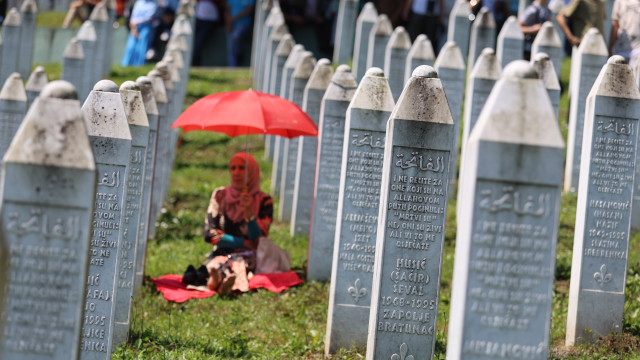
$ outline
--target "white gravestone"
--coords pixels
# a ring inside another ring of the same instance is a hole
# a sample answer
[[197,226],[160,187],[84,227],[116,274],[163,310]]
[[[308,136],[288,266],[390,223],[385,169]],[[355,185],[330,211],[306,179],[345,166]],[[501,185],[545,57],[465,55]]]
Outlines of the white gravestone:
[[520,60],[509,64],[491,94],[468,143],[465,176],[461,185],[462,198],[458,213],[457,235],[447,345],[447,358],[456,359],[503,358],[547,359],[548,354],[557,233],[559,219],[564,145],[561,133],[545,89],[532,66],[526,61]]
[[572,58],[572,68],[571,75],[576,77],[571,80],[573,86],[571,89],[571,99],[569,112],[567,149],[567,153],[564,182],[564,190],[574,192],[578,189],[581,159],[586,98],[591,90],[603,64],[607,62],[608,51],[604,40],[599,32],[595,28],[591,28],[583,38],[577,51]]
[[383,159],[384,153],[386,124],[394,105],[392,94],[382,70],[378,68],[370,68],[359,85],[347,110],[346,117],[335,235],[325,347],[325,355],[334,354],[341,348],[361,347],[366,344],[370,310],[376,235]]
[[356,28],[356,23],[358,16],[359,0],[340,0],[339,5],[336,26],[335,43],[333,57],[333,61],[338,64],[348,63],[352,59],[354,47],[354,40]]
[[95,163],[75,90],[69,82],[56,81],[47,86],[26,117],[3,159],[2,184],[1,236],[6,243],[10,254],[8,259],[9,269],[7,280],[3,285],[7,292],[3,313],[5,314],[2,344],[0,348],[0,358],[25,360],[38,359],[77,359],[80,347],[81,329],[91,311],[85,308],[84,300],[89,259],[90,229],[93,212],[96,182]]
[[164,122],[167,115],[168,100],[166,90],[165,82],[160,73],[154,69],[147,74],[152,80],[153,91],[158,109],[158,125],[156,139],[156,151],[153,169],[153,185],[151,191],[151,207],[149,217],[149,224],[147,238],[153,238],[155,231],[155,221],[162,207],[161,186],[159,179],[162,164],[160,152],[161,143],[160,130],[160,124]]
[[425,34],[421,34],[417,36],[412,45],[407,56],[406,61],[404,79],[408,81],[414,69],[421,65],[426,65],[433,66],[435,58],[435,53],[431,42]]
[[136,82],[140,88],[149,125],[149,137],[146,155],[143,192],[137,247],[136,252],[134,287],[134,294],[142,284],[143,280],[144,265],[149,227],[153,225],[153,221],[150,220],[151,208],[151,198],[153,183],[153,179],[157,141],[157,133],[159,112],[156,100],[154,94],[153,81],[150,77],[142,76],[137,79]]
[[496,30],[496,26],[494,18],[490,11],[487,8],[483,7],[479,12],[475,20],[472,25],[471,30],[469,43],[468,68],[473,68],[483,49],[488,48],[495,49],[495,42],[496,38],[495,34]]
[[93,23],[96,36],[95,61],[93,74],[94,74],[93,82],[96,82],[102,78],[106,73],[104,72],[105,66],[105,62],[110,63],[111,57],[106,55],[111,53],[107,51],[108,32],[113,31],[113,22],[110,22],[109,15],[105,2],[104,1],[97,4],[90,15],[90,19]]
[[21,17],[16,8],[11,8],[2,24],[2,47],[3,51],[0,55],[0,83],[4,84],[5,82],[12,73],[19,71],[19,58],[17,52],[19,51],[21,43],[21,30],[22,24]]
[[23,81],[17,72],[10,75],[5,82],[0,92],[0,156],[4,155],[24,118],[27,111],[27,98]]
[[[295,178],[298,154],[299,141],[299,137],[293,138],[283,138],[284,142],[281,141],[282,146],[280,150],[283,154],[283,162],[281,178],[280,199],[278,211],[278,217],[280,221],[287,222],[291,221],[292,217],[293,204],[295,185]],[[316,60],[311,52],[305,51],[300,56],[292,75],[289,87],[289,100],[295,104],[302,108],[304,91],[309,78],[316,64]]]
[[34,48],[36,27],[36,21],[38,10],[35,0],[25,0],[21,5],[20,9],[21,19],[21,30],[19,54],[18,68],[17,70],[21,75],[22,78],[26,78],[30,75]]
[[[292,236],[299,235],[308,235],[310,228],[316,164],[317,152],[318,138],[314,136],[303,136],[298,138],[299,143],[298,148],[296,171],[294,181],[294,193],[290,231]],[[330,83],[333,75],[333,70],[331,63],[328,59],[320,59],[317,63],[305,87],[303,99],[302,108],[309,117],[318,125],[320,120],[321,103],[326,90]]]
[[111,63],[113,48],[113,39],[114,31],[113,27],[112,27],[116,20],[117,15],[116,10],[116,0],[106,0],[107,10],[109,18],[108,24],[111,24],[106,34],[105,47],[105,61],[103,61],[103,67],[102,74],[110,74]]
[[[300,56],[304,51],[304,46],[296,43],[291,49],[282,69],[279,92],[279,96],[285,99],[290,100],[289,96],[290,92],[289,90],[291,82],[292,74]],[[275,138],[273,164],[271,186],[270,192],[272,196],[280,196],[280,190],[281,186],[284,160],[285,148],[284,149],[285,140],[283,137],[277,136]]]
[[532,44],[531,53],[532,60],[537,53],[546,53],[553,64],[555,72],[559,78],[560,74],[562,60],[564,56],[564,49],[560,38],[552,23],[548,21],[543,23]]
[[524,47],[524,36],[519,23],[515,16],[510,16],[503,25],[497,39],[496,53],[502,68],[506,67],[506,65],[515,60],[523,59]]
[[25,86],[26,93],[27,97],[27,108],[29,108],[33,102],[35,98],[39,95],[42,89],[48,84],[48,80],[46,72],[42,66],[37,66],[34,70],[29,77]]
[[447,40],[455,42],[459,47],[464,59],[468,59],[469,47],[469,40],[473,18],[473,15],[466,0],[458,0],[453,7],[449,16],[449,23]]
[[[265,53],[268,56],[269,39],[274,29],[278,26],[284,23],[284,18],[281,10],[279,6],[273,6],[271,9],[264,23],[262,38],[260,41],[260,53],[263,57]],[[255,75],[257,82],[257,89],[260,91],[266,91],[264,81],[266,61],[259,63],[255,70],[256,71]]]
[[322,99],[318,129],[318,145],[313,197],[312,213],[307,266],[307,280],[325,281],[330,279],[336,226],[337,209],[341,166],[344,142],[344,128],[347,109],[357,87],[354,75],[347,65],[339,65]]
[[366,2],[357,19],[356,25],[355,40],[353,58],[353,71],[358,81],[362,79],[367,69],[367,61],[369,42],[369,35],[377,19],[378,14],[374,5],[372,2]]
[[131,321],[131,310],[132,306],[137,254],[139,240],[139,227],[142,221],[142,203],[144,191],[144,181],[146,173],[146,157],[149,140],[149,125],[141,92],[137,84],[131,81],[125,81],[120,88],[120,92],[126,113],[132,140],[127,181],[127,189],[123,222],[124,228],[119,250],[117,280],[117,285],[112,350],[127,340]]
[[290,34],[287,26],[285,23],[277,25],[270,35],[266,51],[266,54],[264,62],[264,72],[263,87],[262,91],[266,93],[270,93],[271,86],[270,82],[272,77],[271,74],[272,68],[273,70],[272,62],[275,57],[274,55],[277,48],[280,42],[285,35]]
[[443,250],[447,209],[447,192],[450,159],[454,142],[454,124],[442,84],[434,68],[424,65],[415,69],[391,115],[387,127],[381,189],[370,317],[366,357],[371,360],[398,357],[404,347],[415,359],[432,359],[434,354]]
[[82,77],[82,84],[78,91],[80,100],[84,102],[96,81],[95,73],[96,53],[96,47],[97,37],[93,23],[91,20],[86,20],[82,25],[77,34],[77,38],[83,50],[84,58]]
[[271,7],[274,3],[272,0],[257,0],[255,3],[253,31],[251,45],[251,54],[250,67],[252,76],[251,83],[253,87],[257,86],[257,80],[255,77],[256,71],[256,67],[260,66],[257,62],[257,55],[261,49],[260,45],[263,35],[263,29],[264,23],[270,11]]
[[384,60],[384,71],[387,75],[390,88],[395,102],[398,99],[403,89],[405,81],[405,72],[409,51],[412,47],[411,40],[407,31],[402,26],[398,26],[394,30],[391,35],[385,49]]
[[[295,44],[293,38],[290,34],[285,34],[279,43],[274,53],[271,65],[272,67],[270,74],[271,78],[269,82],[269,93],[273,95],[279,95],[281,86],[283,67],[292,49]],[[276,137],[268,135],[265,138],[265,155],[267,160],[274,161],[276,144]]]
[[370,32],[369,37],[367,55],[366,69],[373,67],[383,68],[385,59],[386,46],[393,31],[392,25],[387,15],[385,14],[381,14],[377,18],[375,23]]
[[117,85],[109,80],[102,80],[95,85],[82,107],[92,149],[95,157],[97,173],[97,182],[93,220],[91,232],[90,263],[87,284],[84,325],[82,334],[81,359],[110,359],[112,342],[114,311],[117,287],[118,256],[124,229],[124,216],[131,138],[124,107]]
[[447,191],[449,199],[453,199],[455,192],[455,187],[457,176],[458,156],[458,152],[460,141],[460,127],[462,120],[461,115],[464,92],[465,62],[459,47],[453,41],[448,41],[443,47],[434,65],[445,92],[454,124],[454,134],[456,134],[453,139],[454,144],[451,151],[449,169],[450,167],[448,191]]
[[553,64],[546,53],[538,53],[533,56],[531,62],[539,75],[539,77],[543,82],[548,93],[557,119],[559,115],[559,105],[561,94],[561,89],[556,72],[555,72]]
[[70,82],[77,90],[80,97],[80,92],[83,85],[83,75],[85,58],[84,56],[84,52],[80,43],[76,38],[72,38],[65,48],[63,55],[62,70],[61,79]]
[[594,342],[612,332],[620,333],[622,329],[630,232],[630,222],[633,209],[633,192],[636,168],[638,132],[640,113],[640,94],[634,81],[632,71],[621,56],[610,57],[599,74],[587,98],[578,197],[567,321],[566,344],[570,346],[581,342]]

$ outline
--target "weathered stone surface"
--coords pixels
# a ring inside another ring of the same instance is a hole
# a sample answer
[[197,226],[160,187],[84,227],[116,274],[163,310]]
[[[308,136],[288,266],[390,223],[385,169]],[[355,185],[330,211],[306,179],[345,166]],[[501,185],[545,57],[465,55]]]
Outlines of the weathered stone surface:
[[587,97],[590,92],[603,64],[607,62],[608,51],[606,45],[602,36],[597,29],[591,28],[583,38],[577,52],[572,58],[572,65],[570,90],[572,98],[570,104],[567,147],[567,153],[564,182],[564,190],[575,192],[578,188],[583,138],[585,109],[585,105]]
[[369,36],[378,16],[376,9],[372,2],[366,2],[357,19],[356,25],[355,40],[353,56],[353,72],[356,76],[356,80],[360,81],[364,75],[367,69],[367,60],[369,44]]
[[276,50],[282,39],[285,35],[289,34],[288,26],[283,23],[276,26],[269,37],[268,42],[266,48],[266,54],[264,64],[264,73],[263,78],[262,91],[268,93],[270,92],[271,86],[270,82],[272,78],[272,68],[273,70],[272,62],[274,59]]
[[366,359],[384,359],[413,354],[414,359],[432,359],[434,354],[445,227],[447,200],[447,190],[450,158],[454,142],[454,124],[442,84],[433,68],[423,65],[415,69],[391,115],[387,127],[380,199],[380,218],[378,223],[372,295]]
[[406,81],[410,78],[414,69],[421,65],[426,65],[433,66],[435,58],[435,55],[431,41],[423,33],[417,36],[412,45],[407,56],[404,78]]
[[[262,48],[261,43],[263,36],[263,30],[266,19],[271,9],[275,2],[271,0],[259,0],[255,2],[255,14],[251,46],[251,60],[250,65],[252,74],[256,74],[256,69],[259,65],[257,59],[259,52]],[[252,79],[252,86],[257,88],[257,80],[254,76]]]
[[101,80],[96,84],[82,107],[89,137],[96,161],[97,179],[94,214],[91,232],[91,252],[86,297],[86,314],[82,336],[81,359],[109,359],[112,351],[113,317],[117,288],[117,275],[119,251],[123,235],[126,203],[128,166],[131,146],[131,137],[122,100],[116,84],[108,80]]
[[561,93],[561,89],[557,75],[555,72],[553,64],[546,53],[538,53],[532,57],[531,63],[537,72],[539,77],[543,82],[548,93],[557,119],[559,114],[559,105]]
[[339,4],[336,26],[334,53],[333,54],[333,61],[338,64],[346,63],[350,61],[353,55],[354,45],[354,40],[356,29],[356,23],[358,16],[359,0],[341,0]]
[[[453,41],[448,41],[442,48],[434,66],[442,83],[453,119],[454,125],[454,134],[460,134],[462,104],[464,93],[465,62],[459,47]],[[459,136],[454,136],[454,144],[451,155],[449,156],[450,162],[449,184],[447,193],[450,200],[455,196],[455,186],[457,178],[458,150],[460,141]]]
[[[295,186],[295,180],[299,143],[300,137],[294,138],[283,138],[282,146],[280,150],[283,154],[283,162],[280,189],[280,199],[278,215],[280,221],[291,221],[292,217],[293,202]],[[305,51],[299,57],[291,77],[289,88],[289,100],[295,104],[302,108],[303,104],[303,100],[304,90],[316,64],[316,60],[311,52]]]
[[22,2],[20,9],[21,21],[20,42],[18,68],[17,70],[20,74],[22,78],[28,78],[31,70],[35,39],[36,21],[38,9],[35,0],[26,0]]
[[96,81],[95,70],[97,43],[97,37],[93,23],[91,20],[86,20],[82,25],[77,34],[77,38],[83,50],[84,58],[81,86],[78,91],[79,97],[81,101],[84,101],[93,87]]
[[495,37],[496,26],[494,18],[490,11],[487,8],[483,7],[479,12],[471,27],[470,39],[469,42],[469,53],[468,68],[473,68],[477,59],[485,48],[495,49],[495,45],[496,35]]
[[380,190],[387,120],[394,106],[393,98],[387,81],[382,70],[378,68],[370,68],[359,85],[347,110],[346,119],[335,237],[325,347],[325,355],[332,354],[342,348],[349,348],[353,346],[362,346],[366,345],[371,299],[371,293]]
[[[299,235],[308,235],[310,228],[316,165],[318,138],[313,137],[304,136],[299,138],[296,170],[294,180],[294,192],[290,232],[292,236]],[[302,108],[313,121],[317,125],[319,125],[322,99],[333,75],[333,70],[331,63],[328,59],[320,59],[317,63],[304,89]]]
[[344,128],[347,109],[357,87],[354,75],[347,65],[340,65],[336,70],[322,100],[320,114],[317,158],[314,185],[312,218],[309,239],[309,246],[307,268],[307,280],[325,281],[330,279],[336,229],[337,209],[344,141]]
[[533,42],[531,50],[531,58],[534,58],[535,55],[542,52],[548,54],[549,57],[554,66],[554,70],[558,77],[560,77],[561,65],[564,54],[563,46],[560,38],[552,22],[546,21],[542,26]]
[[467,144],[464,178],[461,183],[462,203],[459,207],[455,258],[447,346],[447,359],[509,358],[547,359],[548,350],[558,222],[559,217],[564,146],[561,133],[545,89],[532,66],[528,62],[520,60],[509,64],[491,93]]
[[75,90],[68,82],[57,81],[51,83],[32,107],[17,133],[4,158],[2,176],[2,203],[0,236],[7,247],[2,249],[2,279],[7,274],[3,287],[7,292],[3,311],[5,315],[0,358],[5,359],[77,359],[80,343],[84,312],[89,317],[94,315],[84,302],[90,249],[90,229],[93,212],[96,183],[95,163]]
[[404,87],[405,79],[405,72],[409,51],[412,47],[411,40],[407,31],[402,26],[398,26],[393,31],[386,46],[384,58],[384,71],[388,78],[390,88],[395,102],[399,98]]
[[29,77],[25,86],[26,93],[27,99],[27,109],[30,107],[34,99],[39,95],[41,90],[48,84],[48,80],[46,72],[42,66],[38,66]]
[[21,34],[22,22],[20,13],[18,12],[16,8],[11,8],[7,14],[2,26],[2,46],[3,50],[0,56],[0,83],[4,84],[11,74],[19,71],[19,55],[16,57],[16,50],[19,52],[21,45]]
[[155,221],[162,206],[163,198],[162,200],[160,177],[162,160],[158,158],[162,155],[160,155],[160,141],[166,141],[160,138],[160,124],[164,122],[167,115],[168,101],[166,85],[172,86],[170,81],[166,84],[160,72],[155,69],[147,74],[151,78],[154,96],[158,109],[158,130],[156,144],[156,157],[154,163],[153,186],[151,196],[151,212],[149,216],[148,238],[153,238],[155,231]]
[[80,43],[76,38],[72,38],[64,50],[62,68],[62,80],[68,81],[70,83],[75,87],[79,94],[82,89],[83,83],[84,62],[85,62],[84,52]]
[[8,77],[4,83],[0,93],[0,156],[4,155],[24,118],[27,111],[27,98],[22,79],[16,71]]
[[640,110],[640,94],[634,81],[632,71],[621,56],[613,56],[608,60],[595,81],[586,103],[581,167],[569,296],[566,337],[567,346],[585,342],[594,342],[612,332],[621,332],[624,306],[631,216],[637,202],[633,197],[633,189],[640,181],[633,175],[639,171],[636,166],[638,133]]
[[[262,37],[260,41],[260,54],[266,54],[268,59],[269,55],[268,51],[270,44],[271,35],[275,28],[284,23],[284,18],[280,7],[276,5],[272,7],[265,21],[263,29]],[[269,65],[268,62],[260,63],[255,69],[255,76],[257,83],[257,89],[260,91],[266,91],[267,88],[265,82],[265,78],[266,66]]]
[[461,52],[464,59],[468,59],[469,47],[469,39],[471,30],[472,22],[471,18],[472,14],[469,8],[467,0],[458,0],[453,7],[449,16],[449,23],[447,40],[455,42],[460,49]]
[[502,68],[506,67],[506,65],[515,60],[519,60],[523,58],[524,44],[524,35],[521,30],[521,27],[515,16],[510,16],[505,22],[497,38],[496,53]]
[[393,28],[387,14],[382,14],[377,17],[376,21],[371,30],[369,36],[367,55],[366,69],[373,67],[383,68],[385,56],[386,46],[393,31]]

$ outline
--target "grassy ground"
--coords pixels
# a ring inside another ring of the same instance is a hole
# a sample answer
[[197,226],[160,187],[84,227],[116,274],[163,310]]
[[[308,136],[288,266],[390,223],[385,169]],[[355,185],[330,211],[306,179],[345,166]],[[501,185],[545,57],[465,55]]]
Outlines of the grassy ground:
[[[227,298],[215,297],[189,301],[183,304],[167,303],[150,282],[146,282],[134,302],[130,340],[114,352],[114,359],[226,359],[231,358],[254,359],[321,359],[323,354],[329,287],[329,283],[309,282],[279,294],[261,290]],[[172,176],[170,194],[158,223],[157,236],[149,242],[146,274],[152,278],[171,273],[181,274],[188,264],[199,264],[211,247],[202,241],[202,224],[212,189],[229,183],[227,163],[232,154],[244,150],[245,138],[230,138],[219,133],[191,132],[183,135]],[[564,347],[568,294],[576,203],[576,195],[563,195],[557,253],[556,278],[552,314],[550,359],[640,359],[640,247],[638,234],[632,236],[628,272],[623,335],[610,335],[597,344],[571,348]],[[455,202],[450,202],[449,206],[441,283],[442,287],[435,358],[444,360],[455,242]],[[249,74],[246,70],[210,69],[196,69],[191,72],[187,104],[208,93],[249,88]],[[272,225],[271,239],[291,253],[293,269],[304,279],[307,243],[307,236],[290,237],[287,224],[276,223]],[[251,136],[249,142],[249,150],[261,164],[263,189],[269,189],[271,164],[263,160],[263,145],[260,138]],[[119,84],[149,71],[149,67],[128,69],[114,67],[111,78]],[[359,359],[365,355],[364,348],[342,350],[334,359]],[[561,102],[560,125],[566,139],[568,104],[565,91]],[[563,65],[562,87],[568,88],[569,63],[567,59]],[[51,78],[59,77],[59,66],[46,66]]]

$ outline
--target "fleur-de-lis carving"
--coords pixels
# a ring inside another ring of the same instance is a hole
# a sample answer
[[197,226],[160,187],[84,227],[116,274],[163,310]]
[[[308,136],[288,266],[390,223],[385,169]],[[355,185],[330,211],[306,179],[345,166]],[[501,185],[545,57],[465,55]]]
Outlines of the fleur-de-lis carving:
[[604,285],[612,280],[612,274],[607,272],[607,268],[605,264],[603,264],[600,268],[600,272],[598,272],[594,273],[594,279],[599,283],[601,287],[604,287]]
[[367,295],[368,291],[366,288],[361,288],[361,281],[359,278],[355,280],[354,286],[349,287],[348,289],[348,293],[354,298],[356,304],[359,300],[359,299]]
[[408,351],[408,347],[406,343],[402,343],[400,346],[400,354],[394,354],[391,356],[391,360],[414,360],[414,356],[412,355],[407,355]]

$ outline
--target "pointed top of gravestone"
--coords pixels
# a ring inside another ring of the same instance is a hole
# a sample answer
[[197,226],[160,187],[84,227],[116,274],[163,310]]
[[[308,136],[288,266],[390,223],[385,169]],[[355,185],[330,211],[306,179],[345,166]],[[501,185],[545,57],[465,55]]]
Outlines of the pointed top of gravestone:
[[393,28],[391,22],[386,14],[381,14],[377,17],[376,21],[371,30],[371,33],[375,34],[376,36],[380,35],[385,36],[389,36],[393,33]]
[[15,8],[11,8],[6,17],[2,25],[2,27],[9,26],[17,27],[21,26],[21,18],[20,14],[16,8],[14,7]]
[[372,68],[368,69],[365,75],[361,81],[354,95],[349,107],[379,111],[386,111],[391,112],[395,105],[393,97],[387,80],[382,69],[373,66]]
[[532,47],[544,46],[553,47],[562,47],[562,43],[560,38],[551,21],[547,21],[543,23],[534,40]]
[[90,20],[95,21],[102,22],[106,22],[109,20],[109,16],[108,11],[106,5],[104,1],[97,3],[90,15]]
[[80,59],[84,59],[84,52],[80,43],[77,38],[73,37],[70,41],[65,48],[63,55],[64,58]]
[[152,81],[153,89],[153,93],[156,103],[168,103],[168,97],[167,97],[165,84],[163,78],[157,70],[151,70],[148,74]]
[[493,49],[489,48],[483,49],[474,66],[471,73],[471,77],[476,78],[495,80],[499,79],[501,75],[501,69],[500,64],[497,58]]
[[25,87],[27,91],[33,91],[40,92],[48,84],[48,80],[46,72],[42,66],[38,66],[31,74],[28,79]]
[[337,68],[325,93],[324,99],[343,101],[350,101],[356,90],[358,85],[354,75],[348,65],[342,64]]
[[183,14],[181,14],[177,16],[171,29],[171,33],[174,34],[186,35],[190,35],[193,33],[192,29],[191,24],[188,17]]
[[125,111],[129,125],[149,127],[149,124],[145,109],[141,91],[137,84],[132,81],[125,81],[120,88],[120,92],[124,106]]
[[23,13],[37,13],[38,11],[37,4],[35,0],[24,0],[20,8],[20,12]]
[[39,97],[42,98],[53,98],[71,100],[78,100],[78,95],[76,89],[70,82],[63,80],[55,80],[45,86],[41,91]]
[[475,19],[475,20],[472,25],[473,28],[481,27],[484,28],[495,28],[496,26],[494,18],[492,14],[486,7],[482,7]]
[[444,45],[440,51],[439,55],[436,60],[434,64],[435,69],[444,68],[448,68],[461,70],[465,70],[465,63],[460,48],[456,45],[454,41],[447,41]]
[[482,140],[495,142],[563,148],[564,143],[549,96],[541,80],[537,79],[537,75],[531,64],[522,60],[517,60],[506,66],[504,71],[505,75],[496,83],[487,100],[470,135],[469,142]]
[[178,9],[177,14],[183,14],[189,17],[191,17],[195,16],[195,10],[193,6],[189,0],[182,0],[179,5]]
[[607,63],[603,67],[595,81],[593,86],[588,96],[591,97],[594,95],[630,99],[640,99],[640,92],[636,83],[633,72],[631,68],[623,57],[619,55],[614,55],[608,59]]
[[272,7],[272,8],[267,16],[265,20],[265,26],[269,26],[273,27],[278,25],[284,23],[284,17],[280,7]]
[[117,6],[116,1],[117,0],[106,0],[107,8],[110,10],[115,10]]
[[41,96],[35,99],[13,139],[4,157],[5,162],[19,163],[92,170],[95,170],[95,162],[77,95],[74,86],[64,80],[59,80],[50,82],[42,91]]
[[284,68],[294,68],[297,64],[298,60],[304,51],[304,46],[300,44],[295,44],[297,45],[294,45],[290,52],[288,57],[284,64]]
[[387,44],[387,49],[391,48],[406,49],[410,49],[412,45],[411,40],[407,31],[401,26],[397,26],[393,31],[389,40]]
[[181,52],[178,50],[174,48],[170,49],[168,49],[164,56],[168,59],[170,58],[172,63],[176,69],[182,69],[184,66],[184,59]]
[[586,54],[602,56],[608,56],[608,51],[607,46],[603,37],[599,32],[597,28],[590,28],[584,36],[581,41],[578,49],[581,54]]
[[323,59],[318,60],[314,69],[310,76],[306,86],[307,88],[312,89],[326,90],[330,83],[333,75],[333,68],[331,65],[331,61],[325,58],[321,58]]
[[509,16],[503,25],[498,37],[500,39],[507,38],[511,39],[524,40],[524,35],[521,29],[521,26],[518,21],[516,17],[512,15],[513,16]]
[[0,91],[0,100],[5,100],[25,102],[27,101],[27,98],[22,78],[21,78],[19,73],[14,72],[6,79]]
[[157,63],[155,67],[156,73],[157,71],[157,76],[161,77],[163,81],[165,87],[165,91],[172,91],[174,88],[171,71],[167,62],[164,60]]
[[285,34],[280,41],[275,51],[276,55],[279,56],[287,56],[291,53],[293,46],[294,48],[295,43],[291,34]]
[[89,136],[116,138],[131,140],[131,135],[129,129],[123,102],[117,85],[113,82],[109,80],[101,80],[92,89],[82,107],[85,119],[85,122]]
[[312,52],[308,51],[304,51],[300,56],[292,74],[292,78],[299,78],[308,79],[313,71],[316,64],[315,58]]
[[545,88],[553,90],[561,90],[560,85],[553,65],[547,53],[537,53],[531,61],[532,65],[536,70],[540,79],[544,82]]
[[373,3],[371,2],[367,2],[362,9],[358,17],[358,21],[373,22],[375,22],[378,16],[378,13]]
[[285,36],[283,35],[289,34],[289,30],[286,24],[284,22],[277,25],[276,25],[274,29],[270,35],[270,41],[278,42]]
[[467,0],[457,0],[451,11],[451,13],[456,14],[453,16],[458,17],[463,17],[469,19],[469,18],[472,14],[472,13],[469,7],[468,2]]
[[180,72],[179,74],[178,68],[176,65],[177,61],[174,58],[170,53],[166,53],[161,62],[166,62],[170,75],[170,80],[175,83],[177,83],[181,81]]
[[428,38],[425,34],[419,34],[416,38],[408,54],[408,58],[417,59],[431,60],[435,59],[435,55],[431,41]]
[[421,65],[416,68],[405,86],[391,115],[391,118],[407,120],[435,122],[438,123],[453,124],[453,120],[443,87],[435,69],[427,65]]
[[157,104],[155,99],[153,85],[153,81],[150,77],[146,76],[141,76],[136,79],[136,82],[140,88],[140,92],[141,91],[146,113],[149,115],[158,115],[158,111]]
[[77,34],[77,39],[81,41],[95,41],[98,39],[97,38],[94,25],[92,21],[90,20],[86,20],[82,25],[79,30]]

